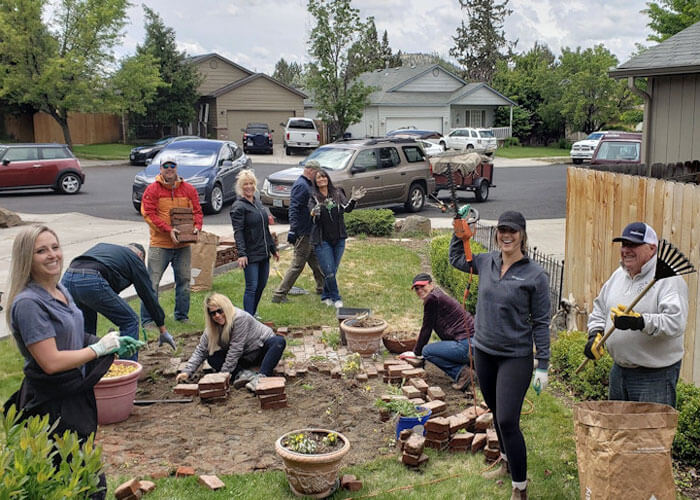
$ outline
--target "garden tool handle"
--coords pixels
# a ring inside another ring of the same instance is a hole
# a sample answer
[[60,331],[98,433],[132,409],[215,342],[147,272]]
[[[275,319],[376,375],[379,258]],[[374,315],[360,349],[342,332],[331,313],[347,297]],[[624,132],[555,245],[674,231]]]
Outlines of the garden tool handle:
[[473,234],[467,219],[455,218],[453,221],[454,234],[463,242],[463,244],[466,262],[471,262],[472,258],[472,254],[470,246],[469,241]]
[[[655,283],[658,280],[652,279],[650,283],[641,291],[633,301],[633,302],[626,307],[623,312],[627,313],[632,310],[648,291]],[[613,323],[608,329],[605,333],[600,342],[599,345],[604,345],[606,341],[611,335],[615,329],[615,325]],[[578,367],[575,372],[577,374],[581,371],[590,360],[586,357],[583,362]]]

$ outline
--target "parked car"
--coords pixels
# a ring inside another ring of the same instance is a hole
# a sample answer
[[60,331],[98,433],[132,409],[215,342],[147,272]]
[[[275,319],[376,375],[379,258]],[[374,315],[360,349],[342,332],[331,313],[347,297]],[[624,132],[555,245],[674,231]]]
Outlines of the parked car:
[[154,181],[160,170],[159,161],[161,155],[166,154],[177,158],[178,166],[178,174],[197,189],[199,199],[204,211],[209,214],[219,213],[226,202],[234,200],[236,196],[234,188],[238,173],[243,169],[252,169],[252,163],[250,159],[235,142],[203,139],[174,142],[168,145],[156,156],[148,167],[136,174],[132,188],[132,202],[135,209],[140,212],[142,196],[147,186]]
[[591,159],[591,165],[624,164],[637,164],[641,163],[641,148],[642,134],[622,132],[613,133],[609,132],[600,140],[595,150]]
[[430,157],[443,152],[443,147],[431,141],[420,139],[415,140],[420,144],[427,156]]
[[248,123],[245,129],[240,129],[243,133],[242,140],[242,146],[245,153],[259,152],[273,154],[273,138],[272,134],[275,130],[270,130],[267,123]]
[[302,174],[304,162],[316,159],[328,173],[334,185],[345,192],[348,197],[353,186],[364,186],[367,190],[367,194],[357,205],[363,207],[403,203],[408,211],[415,212],[422,210],[425,202],[426,193],[432,193],[435,189],[435,182],[431,175],[430,166],[420,145],[414,139],[400,138],[380,138],[340,141],[320,147],[300,163],[301,167],[295,167],[272,174],[266,178],[260,191],[260,198],[263,204],[269,207],[273,215],[286,217],[289,206],[290,193],[293,183]]
[[454,129],[447,135],[438,142],[445,150],[449,149],[462,150],[474,150],[491,156],[497,148],[497,141],[493,132],[491,129],[475,128],[464,127],[466,128],[458,128]]
[[148,165],[153,158],[166,146],[171,143],[184,140],[199,139],[197,136],[167,136],[153,143],[133,148],[130,153],[130,161],[131,165]]
[[77,194],[85,180],[85,175],[81,168],[80,164],[66,145],[58,144],[43,144],[28,143],[24,144],[8,144],[0,145],[0,190],[8,190],[49,188],[64,194]]
[[284,138],[284,144],[285,154],[288,155],[297,150],[302,150],[304,151],[318,147],[320,143],[320,135],[313,120],[309,118],[289,118],[288,122],[279,124],[285,127]]
[[617,133],[612,131],[597,131],[590,134],[584,139],[574,143],[570,151],[570,157],[573,164],[580,164],[584,161],[590,161],[597,146],[601,139],[608,133]]
[[390,131],[386,133],[387,137],[401,136],[406,137],[412,137],[416,139],[422,139],[437,142],[443,137],[441,133],[433,130],[421,130],[413,128],[404,128]]

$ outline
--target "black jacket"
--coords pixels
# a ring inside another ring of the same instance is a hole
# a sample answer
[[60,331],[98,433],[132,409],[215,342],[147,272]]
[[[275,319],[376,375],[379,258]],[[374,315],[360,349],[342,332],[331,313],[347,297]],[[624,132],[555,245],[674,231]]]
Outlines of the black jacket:
[[[321,193],[312,191],[307,207],[308,214],[317,204],[321,204],[321,211],[317,216],[312,217],[311,244],[316,245],[325,240],[334,245],[338,240],[347,238],[347,234],[344,219],[344,213],[351,212],[354,208],[356,204],[355,200],[348,201],[342,191],[337,190],[333,198],[335,206],[329,211],[327,205],[323,202]],[[325,234],[324,228],[328,228],[332,226],[333,231],[328,231],[338,238],[334,241]]]
[[253,263],[267,259],[277,251],[269,230],[268,215],[265,209],[256,197],[253,204],[244,197],[239,197],[232,206],[230,213],[237,249],[238,257],[248,257],[248,262]]

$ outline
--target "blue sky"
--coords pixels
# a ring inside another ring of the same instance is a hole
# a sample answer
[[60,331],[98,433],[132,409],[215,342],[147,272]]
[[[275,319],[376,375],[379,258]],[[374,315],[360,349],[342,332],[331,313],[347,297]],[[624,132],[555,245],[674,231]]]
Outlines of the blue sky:
[[[178,47],[192,55],[216,52],[253,71],[272,73],[275,63],[282,57],[289,61],[308,62],[306,43],[313,20],[306,11],[306,0],[198,0],[145,0],[145,4],[159,12],[165,23],[176,31]],[[514,11],[504,24],[508,40],[518,40],[516,51],[528,50],[537,41],[546,43],[557,56],[562,47],[589,47],[602,43],[623,63],[635,49],[635,43],[647,44],[649,17],[639,12],[647,6],[644,0],[567,0],[510,0],[509,7]],[[453,42],[452,38],[463,17],[457,0],[353,0],[353,6],[359,9],[362,17],[374,16],[380,35],[386,28],[392,49],[406,52],[435,52],[447,58]],[[135,3],[129,11],[130,21],[118,56],[132,54],[136,45],[144,39],[142,3]]]

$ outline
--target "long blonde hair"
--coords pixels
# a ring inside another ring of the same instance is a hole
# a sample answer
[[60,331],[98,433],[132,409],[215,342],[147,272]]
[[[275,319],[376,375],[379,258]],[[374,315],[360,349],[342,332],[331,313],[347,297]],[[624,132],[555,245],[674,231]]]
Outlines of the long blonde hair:
[[235,191],[238,196],[243,197],[243,184],[249,181],[252,181],[256,190],[257,188],[257,180],[252,170],[244,169],[240,171],[237,177],[235,188]]
[[[208,295],[204,300],[203,304],[208,342],[208,347],[210,355],[217,351],[222,347],[227,346],[230,342],[230,337],[235,315],[235,309],[229,298],[222,294],[214,292]],[[209,307],[222,309],[226,319],[224,326],[215,323],[209,313]]]
[[60,242],[56,232],[44,225],[33,225],[23,229],[18,233],[14,240],[12,249],[10,275],[9,286],[9,291],[6,303],[6,321],[8,326],[12,331],[11,320],[11,311],[13,302],[15,298],[20,292],[26,288],[31,278],[31,269],[36,241],[42,233],[47,232],[53,234],[60,246]]

